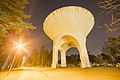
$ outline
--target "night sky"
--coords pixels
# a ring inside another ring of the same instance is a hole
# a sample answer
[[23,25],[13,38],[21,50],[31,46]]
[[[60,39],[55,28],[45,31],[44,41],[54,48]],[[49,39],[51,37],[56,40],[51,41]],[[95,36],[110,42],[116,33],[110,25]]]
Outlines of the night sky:
[[[89,52],[90,50],[92,54],[99,54],[101,53],[101,49],[103,45],[103,44],[107,39],[110,36],[112,36],[120,34],[120,30],[113,32],[107,32],[104,26],[105,23],[109,23],[111,18],[110,15],[104,14],[102,14],[102,12],[103,10],[98,7],[97,4],[100,1],[98,0],[34,0],[30,1],[32,2],[30,6],[28,8],[30,11],[29,12],[32,16],[30,20],[31,23],[36,27],[37,27],[37,29],[33,31],[30,32],[30,36],[35,40],[33,48],[38,48],[43,45],[45,45],[50,51],[52,48],[52,41],[47,36],[44,32],[43,29],[43,24],[44,20],[48,14],[55,10],[56,9],[60,8],[64,6],[74,5],[79,6],[86,8],[92,12],[95,18],[95,24],[93,29],[87,37],[87,48]],[[68,51],[73,53],[76,51],[73,49],[70,51]],[[99,27],[103,27],[104,28],[99,28]]]

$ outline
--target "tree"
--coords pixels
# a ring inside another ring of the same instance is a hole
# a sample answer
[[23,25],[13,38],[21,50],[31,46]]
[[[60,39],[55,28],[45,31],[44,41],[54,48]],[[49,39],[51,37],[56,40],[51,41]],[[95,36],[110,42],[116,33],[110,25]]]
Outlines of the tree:
[[51,50],[48,54],[47,59],[47,66],[49,66],[50,67],[52,63],[52,52]]
[[[35,49],[34,49],[32,53],[30,58],[32,59],[28,59],[28,62],[26,62],[32,64],[34,66],[43,66],[41,67],[46,66],[50,66],[52,61],[51,57],[52,59],[52,53],[51,52],[49,53],[48,49],[44,46],[39,47],[41,48]],[[30,63],[30,62],[31,62],[32,63]]]
[[[1,53],[4,51],[3,48],[5,49],[8,47],[4,46],[6,44],[5,41],[8,36],[8,34],[11,34],[12,33],[16,35],[16,36],[20,35],[20,34],[28,31],[29,30],[33,30],[34,28],[32,24],[27,22],[26,20],[31,16],[26,14],[25,15],[24,10],[25,6],[29,3],[27,0],[0,0],[0,58],[2,58],[2,60],[0,60],[1,61],[3,61],[5,57],[5,54]],[[8,43],[7,46],[9,46]]]
[[116,56],[115,59],[116,63],[120,63],[120,56]]
[[99,58],[97,56],[90,54],[89,55],[89,59],[92,64],[95,63],[99,63]]
[[109,31],[115,31],[120,29],[120,12],[119,14],[120,10],[120,0],[101,0],[98,4],[99,7],[105,10],[104,11],[103,13],[105,13],[111,15],[112,19],[111,17],[111,23],[107,24],[105,24],[105,26],[108,30]]
[[43,66],[47,66],[48,60],[48,54],[49,54],[48,50],[45,46],[41,46],[43,47],[40,47],[40,65]]
[[107,41],[105,43],[102,49],[102,53],[105,54],[111,55],[110,56],[110,58],[111,56],[114,61],[114,57],[116,54],[120,54],[120,36],[117,37],[109,37]]
[[111,57],[109,55],[105,54],[102,53],[101,56],[104,61],[104,63],[108,64],[109,63],[113,63],[113,61]]
[[69,65],[79,66],[80,62],[80,58],[79,60],[80,56],[79,54],[75,55],[71,54],[73,55],[67,56],[66,57],[66,61],[67,65],[71,64]]
[[25,31],[30,29],[31,30],[35,28],[32,26],[33,25],[24,21],[30,17],[30,15],[26,15],[24,12],[25,5],[29,3],[28,2],[27,0],[0,0],[0,42],[2,45],[2,42],[3,38],[7,36],[7,33],[8,35],[11,31],[17,33],[15,34],[19,34]]

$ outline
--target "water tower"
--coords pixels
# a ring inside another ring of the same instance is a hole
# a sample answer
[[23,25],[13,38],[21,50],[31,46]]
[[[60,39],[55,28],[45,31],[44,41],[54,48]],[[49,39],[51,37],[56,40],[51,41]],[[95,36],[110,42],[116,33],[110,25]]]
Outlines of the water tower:
[[43,24],[43,27],[44,31],[49,38],[52,39],[53,43],[53,47],[52,62],[52,68],[56,68],[56,66],[58,63],[58,50],[60,50],[61,54],[61,67],[66,67],[66,52],[69,48],[76,47],[78,50],[80,55],[81,65],[82,68],[91,67],[90,64],[88,55],[86,47],[86,38],[89,33],[93,27],[95,22],[92,13],[88,10],[84,8],[76,6],[66,6],[68,7],[63,7],[56,10],[49,14],[46,18]]

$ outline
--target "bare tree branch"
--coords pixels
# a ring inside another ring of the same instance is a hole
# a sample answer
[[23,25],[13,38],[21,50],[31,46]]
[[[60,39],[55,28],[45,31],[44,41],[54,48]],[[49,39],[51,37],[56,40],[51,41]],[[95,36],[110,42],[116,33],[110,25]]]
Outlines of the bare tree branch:
[[[109,32],[115,31],[120,29],[120,0],[100,0],[102,1],[98,3],[99,8],[102,8],[104,12],[105,13],[111,15],[112,19],[111,17],[111,22],[109,24],[105,24],[105,26],[108,31],[106,32],[111,31]],[[113,29],[113,27],[114,27],[114,28]]]

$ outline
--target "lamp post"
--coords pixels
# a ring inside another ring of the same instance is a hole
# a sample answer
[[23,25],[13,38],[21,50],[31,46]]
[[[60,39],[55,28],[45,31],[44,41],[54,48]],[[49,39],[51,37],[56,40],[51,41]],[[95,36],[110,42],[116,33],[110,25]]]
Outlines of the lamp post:
[[25,56],[22,58],[22,62],[21,67],[24,67],[24,62],[25,64],[26,57]]
[[[18,51],[22,50],[23,48],[24,50],[25,44],[24,45],[20,39],[19,42],[15,42],[15,46],[13,50],[15,50],[15,52]],[[15,55],[10,66],[7,76],[8,76],[12,68],[15,61],[16,55],[15,53]]]

